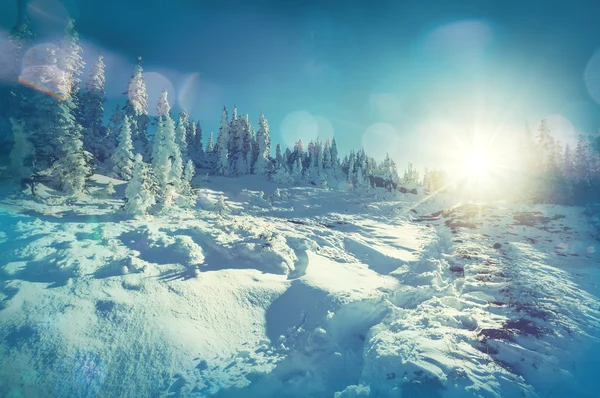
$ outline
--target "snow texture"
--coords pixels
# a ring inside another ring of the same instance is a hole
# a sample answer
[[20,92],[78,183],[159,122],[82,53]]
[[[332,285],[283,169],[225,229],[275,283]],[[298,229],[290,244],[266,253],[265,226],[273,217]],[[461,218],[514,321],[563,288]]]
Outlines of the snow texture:
[[[2,271],[0,322],[0,396],[329,397],[595,397],[598,390],[600,301],[597,235],[582,208],[544,205],[529,206],[499,203],[453,205],[443,196],[424,202],[422,195],[406,195],[377,188],[367,192],[337,191],[311,186],[283,187],[256,175],[236,178],[212,177],[197,188],[197,207],[172,207],[143,218],[131,218],[121,210],[125,195],[131,204],[133,192],[142,192],[145,165],[138,154],[130,184],[100,175],[92,176],[89,195],[69,198],[41,185],[39,193],[46,201],[7,197],[0,204],[0,264]],[[103,194],[110,182],[116,192],[112,196]],[[150,204],[150,197],[135,202]]]

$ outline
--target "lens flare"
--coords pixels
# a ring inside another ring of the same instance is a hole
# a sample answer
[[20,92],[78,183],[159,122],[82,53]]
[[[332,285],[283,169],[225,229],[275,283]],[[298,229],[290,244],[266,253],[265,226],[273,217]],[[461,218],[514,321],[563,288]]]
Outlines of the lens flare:
[[548,127],[552,136],[564,146],[568,142],[572,147],[576,145],[578,135],[572,123],[565,117],[561,115],[557,114],[553,114],[545,117],[544,119],[547,121]]
[[302,110],[289,113],[284,119],[281,126],[281,132],[284,143],[289,147],[293,147],[298,140],[303,140],[305,144],[309,141],[313,141],[317,139],[319,131],[319,124],[316,118],[308,112],[303,110]]
[[492,38],[492,30],[487,22],[479,20],[464,20],[446,24],[435,29],[430,32],[425,39],[423,48],[426,55],[461,67],[465,67],[474,66],[482,57],[487,46],[490,42]]
[[331,141],[334,136],[334,129],[332,124],[325,116],[316,115],[315,117],[318,127],[318,138],[323,142],[327,140]]
[[398,133],[394,127],[387,123],[377,123],[368,127],[365,131],[362,137],[362,146],[366,153],[379,161],[383,160],[388,153],[392,158],[396,154],[400,145],[400,138]]
[[31,47],[25,54],[22,61],[22,70],[19,76],[19,83],[60,100],[63,101],[70,97],[70,90],[66,73],[58,67],[55,57],[59,50],[57,46],[52,43],[44,43]]
[[198,102],[198,94],[200,90],[200,74],[196,72],[187,77],[184,82],[179,92],[178,101],[181,108],[186,110],[191,113],[195,108]]
[[584,75],[584,79],[588,93],[596,102],[600,104],[600,49],[598,49],[588,62],[585,69]]
[[148,114],[152,116],[157,116],[157,111],[156,107],[164,89],[168,94],[168,98],[177,98],[173,84],[163,75],[157,72],[144,72],[143,77],[145,82],[148,98]]

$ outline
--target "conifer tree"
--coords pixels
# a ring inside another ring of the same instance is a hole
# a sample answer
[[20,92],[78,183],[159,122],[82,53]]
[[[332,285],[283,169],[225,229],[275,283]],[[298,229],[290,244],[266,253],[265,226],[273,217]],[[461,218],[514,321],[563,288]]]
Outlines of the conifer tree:
[[33,171],[31,167],[32,159],[34,155],[34,149],[26,132],[24,123],[20,122],[13,118],[10,118],[14,140],[14,144],[9,156],[10,162],[11,175],[15,178],[21,179],[30,177]]
[[186,165],[184,170],[182,183],[181,186],[181,194],[185,196],[189,196],[192,194],[191,183],[195,173],[195,167],[193,161],[189,160]]
[[188,144],[186,138],[187,130],[187,125],[188,121],[185,114],[180,114],[176,129],[175,136],[175,141],[179,149],[182,160],[187,162],[188,158],[189,158],[188,153]]
[[81,77],[85,63],[83,60],[83,51],[80,44],[79,35],[75,29],[73,19],[69,19],[65,30],[65,34],[60,43],[58,62],[58,67],[62,74],[64,81],[64,95],[67,97],[73,97],[76,105],[78,105],[78,95],[81,81]]
[[[257,143],[258,153],[255,166],[256,174],[261,175],[267,175],[270,171],[271,164],[270,159],[270,134],[268,122],[266,118],[262,112],[261,113],[259,119],[259,128],[256,139]],[[279,151],[279,157],[281,157],[280,149]]]
[[152,169],[157,184],[159,195],[163,204],[168,205],[171,201],[171,185],[174,180],[178,186],[181,179],[182,167],[182,162],[181,155],[177,146],[175,136],[175,125],[167,110],[171,108],[168,103],[167,92],[164,91],[159,103],[164,111],[159,118],[157,129],[153,140],[152,155]]
[[215,162],[215,174],[227,176],[229,173],[228,147],[230,139],[229,136],[229,127],[227,111],[225,106],[222,113],[221,123],[217,144],[215,148],[216,157]]
[[61,190],[66,193],[76,195],[82,193],[85,187],[87,179],[92,173],[89,163],[91,155],[84,150],[81,134],[81,127],[75,123],[73,118],[72,124],[63,126],[62,143],[62,151],[63,155],[53,164],[51,174],[55,185]]
[[104,161],[109,155],[111,148],[111,144],[106,142],[107,134],[106,129],[103,124],[104,110],[103,104],[105,100],[105,67],[103,58],[100,54],[93,66],[86,84],[85,90],[81,96],[81,120],[84,131],[83,136],[84,148],[94,156],[100,162]]
[[280,143],[276,145],[276,150],[275,167],[278,168],[282,165],[284,164],[284,160],[281,151]]
[[138,56],[138,62],[134,69],[128,88],[128,100],[125,106],[125,113],[129,116],[132,126],[132,139],[135,153],[139,153],[145,156],[148,149],[148,125],[149,121],[148,116],[148,98],[145,83],[143,76],[143,69],[141,65],[142,58]]
[[121,128],[118,145],[114,153],[111,158],[113,163],[113,170],[118,176],[124,180],[129,180],[132,178],[134,157],[133,152],[133,145],[131,137],[131,125],[129,117],[126,114]]
[[150,207],[155,203],[155,198],[151,187],[151,183],[148,172],[148,166],[143,160],[141,154],[135,154],[133,176],[129,182],[125,191],[126,202],[124,208],[127,213],[134,215],[145,215]]

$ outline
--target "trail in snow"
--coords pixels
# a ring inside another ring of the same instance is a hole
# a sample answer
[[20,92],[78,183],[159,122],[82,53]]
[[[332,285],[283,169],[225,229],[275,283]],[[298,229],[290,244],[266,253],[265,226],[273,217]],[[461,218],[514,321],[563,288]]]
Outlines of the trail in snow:
[[[415,396],[437,397],[588,396],[599,387],[595,373],[599,365],[600,300],[597,243],[580,209],[555,206],[465,205],[452,208],[441,199],[416,206],[414,195],[362,194],[303,187],[284,190],[285,198],[263,199],[257,191],[272,192],[276,186],[251,177],[204,182],[198,209],[170,212],[150,220],[130,220],[118,214],[120,185],[115,199],[82,198],[72,203],[48,191],[49,205],[19,198],[3,200],[0,221],[1,308],[0,313],[0,396],[62,395],[77,396],[147,395],[152,396],[238,397]],[[227,197],[227,209],[212,209],[220,195]],[[97,175],[99,188],[108,180]]]

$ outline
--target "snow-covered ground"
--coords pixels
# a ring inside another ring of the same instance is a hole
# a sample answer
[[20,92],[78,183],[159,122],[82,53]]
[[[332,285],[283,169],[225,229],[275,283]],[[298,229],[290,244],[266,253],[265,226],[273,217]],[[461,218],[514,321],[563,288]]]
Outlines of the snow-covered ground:
[[[7,197],[0,202],[0,359],[0,397],[62,396],[137,397],[153,396],[230,397],[597,397],[600,390],[600,243],[582,208],[506,204],[456,205],[448,197],[425,201],[422,195],[330,190],[310,186],[281,189],[281,197],[272,197],[277,186],[255,177],[197,179],[201,189],[196,208],[176,208],[145,219],[132,219],[119,211],[125,186],[115,179],[116,197],[102,198],[101,190],[110,179],[96,175],[90,194],[74,201],[46,191],[46,203]],[[224,196],[226,207],[219,206],[219,198]]]

